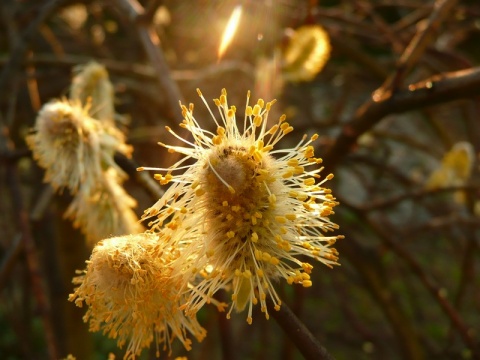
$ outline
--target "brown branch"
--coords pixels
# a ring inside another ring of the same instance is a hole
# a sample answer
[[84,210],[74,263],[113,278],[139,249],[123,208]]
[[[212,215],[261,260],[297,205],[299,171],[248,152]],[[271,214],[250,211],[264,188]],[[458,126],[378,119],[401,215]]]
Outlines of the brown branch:
[[384,243],[405,262],[436,301],[444,313],[450,320],[464,342],[471,350],[473,358],[477,359],[479,355],[477,345],[472,337],[468,327],[463,321],[460,315],[448,299],[443,296],[441,290],[428,275],[424,271],[419,263],[399,241],[395,241],[390,234],[385,228],[393,228],[386,217],[382,217],[378,221],[374,221],[363,212],[345,201],[342,202],[344,208],[346,206],[356,213],[359,219],[365,224],[371,227]]
[[67,0],[52,0],[46,2],[40,9],[38,14],[20,36],[16,41],[16,43],[7,62],[0,73],[0,88],[4,92],[8,91],[11,79],[15,73],[16,74],[19,67],[23,62],[22,61],[27,52],[29,44],[37,33],[40,26],[50,14]]
[[148,17],[144,17],[145,10],[140,3],[135,0],[115,0],[114,2],[121,11],[126,14],[129,20],[133,24],[152,66],[155,70],[156,77],[160,87],[166,99],[168,106],[168,116],[179,121],[183,118],[179,105],[179,101],[185,102],[181,94],[178,86],[172,79],[170,75],[170,70],[160,46],[160,40],[154,30],[147,21]]
[[425,359],[424,350],[416,331],[401,304],[397,300],[398,298],[392,288],[386,275],[386,270],[377,253],[371,249],[359,243],[356,239],[356,234],[354,230],[349,232],[344,229],[343,233],[348,240],[338,243],[337,248],[342,255],[342,257],[347,259],[354,267],[358,275],[365,284],[365,288],[371,295],[378,305],[380,310],[388,321],[392,330],[395,334],[398,342],[398,349],[402,354],[403,358],[419,360]]
[[452,186],[434,189],[423,189],[416,190],[398,195],[389,199],[384,199],[376,201],[371,202],[366,206],[361,207],[361,211],[366,212],[383,210],[389,207],[398,205],[405,200],[416,200],[442,193],[446,193],[459,191],[472,192],[480,192],[480,186],[468,185],[464,186]]
[[359,108],[351,121],[344,126],[336,140],[323,156],[325,166],[331,172],[352,149],[359,137],[374,126],[388,114],[401,113],[441,103],[460,99],[471,98],[480,95],[480,66],[469,69],[446,73],[434,76],[415,84],[410,85],[407,89],[397,91],[379,99],[370,99]]
[[332,360],[334,359],[307,328],[285,303],[282,303],[279,311],[275,310],[273,304],[270,299],[267,304],[269,314],[274,318],[285,333],[289,336],[290,340],[294,343],[306,360]]
[[395,90],[400,85],[407,74],[418,61],[425,51],[428,45],[430,44],[439,28],[442,21],[451,14],[451,10],[459,0],[437,0],[435,3],[434,8],[428,20],[424,22],[420,21],[417,26],[417,32],[399,59],[397,65],[397,71],[390,77],[389,77],[378,91],[380,96],[384,96],[384,94]]
[[13,268],[21,252],[23,243],[21,234],[13,240],[13,241],[4,257],[0,266],[0,292],[3,288],[8,278],[9,278]]
[[25,253],[28,268],[36,301],[43,325],[43,329],[46,341],[46,345],[50,359],[58,359],[59,355],[58,346],[53,327],[50,306],[48,298],[42,282],[42,273],[40,267],[34,240],[32,236],[28,215],[23,205],[21,191],[19,187],[20,182],[17,169],[15,164],[11,164],[7,166],[7,180],[10,188],[14,206],[14,215],[18,222],[18,225],[22,234],[22,242]]
[[[208,65],[203,68],[188,70],[171,70],[170,74],[172,79],[176,81],[190,81],[194,80],[199,81],[212,77],[221,75],[223,73],[237,71],[242,73],[242,76],[253,77],[254,67],[247,62],[234,60],[223,60],[221,63]],[[124,73],[130,76],[134,75],[137,77],[157,80],[156,70],[151,66],[147,64],[128,62],[114,59],[104,58],[96,58],[96,61],[105,66],[109,72]],[[49,53],[36,53],[24,59],[23,65],[27,66],[31,64],[37,65],[50,65],[67,67],[69,68],[76,65],[88,63],[92,58],[88,56],[69,54],[65,54],[60,57]],[[5,56],[0,56],[0,65],[3,66],[9,61],[9,57]],[[178,100],[176,104],[178,107]]]

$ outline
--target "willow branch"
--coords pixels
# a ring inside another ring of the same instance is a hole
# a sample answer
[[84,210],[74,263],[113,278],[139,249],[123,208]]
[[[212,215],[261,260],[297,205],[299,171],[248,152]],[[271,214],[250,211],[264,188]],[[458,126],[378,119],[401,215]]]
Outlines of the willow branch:
[[179,101],[185,102],[182,96],[178,86],[172,79],[170,75],[170,70],[160,46],[160,40],[155,32],[148,22],[148,16],[145,16],[145,10],[140,3],[135,0],[115,0],[114,2],[122,12],[127,14],[128,18],[134,26],[138,36],[150,61],[151,65],[155,70],[156,78],[166,100],[168,105],[168,117],[179,120],[183,118],[179,105]]
[[289,337],[304,357],[306,360],[334,360],[334,359],[312,334],[305,325],[291,310],[283,301],[279,311],[275,310],[273,304],[270,299],[267,303],[269,313],[277,322],[282,329]]
[[439,305],[443,312],[449,319],[466,345],[470,348],[473,353],[473,358],[477,358],[478,354],[477,345],[472,337],[468,327],[464,322],[458,312],[447,298],[443,296],[439,286],[425,273],[421,265],[399,241],[395,241],[391,236],[383,227],[391,228],[391,225],[385,217],[381,217],[379,221],[373,221],[369,216],[344,200],[342,203],[344,207],[346,206],[356,213],[358,217],[364,224],[368,224],[386,245],[404,261]]
[[40,267],[36,249],[30,226],[28,215],[23,205],[22,197],[19,185],[20,183],[17,169],[15,164],[10,164],[7,168],[7,180],[10,188],[15,209],[14,214],[18,222],[22,235],[22,242],[34,294],[42,321],[44,334],[47,348],[50,359],[58,359],[59,355],[58,346],[53,327],[52,321],[50,304],[42,281],[42,273]]
[[323,156],[324,164],[331,172],[351,150],[360,136],[373,127],[389,114],[401,113],[454,100],[470,98],[480,95],[480,67],[468,69],[436,75],[415,84],[410,85],[407,89],[403,89],[386,95],[376,101],[372,98],[359,108],[351,121],[344,126],[335,141]]
[[397,65],[397,71],[390,77],[386,81],[379,91],[382,92],[388,92],[395,90],[415,64],[416,64],[425,51],[427,47],[433,39],[440,25],[444,19],[451,15],[451,11],[458,1],[459,0],[436,0],[432,13],[427,20],[418,22],[417,28],[417,32],[408,45],[399,59]]
[[7,62],[0,73],[0,89],[5,92],[9,87],[10,78],[17,72],[19,66],[23,63],[22,61],[27,52],[29,44],[37,33],[40,26],[50,14],[56,10],[66,0],[52,0],[45,2],[45,5],[41,7],[38,14],[23,32],[16,41],[16,43]]

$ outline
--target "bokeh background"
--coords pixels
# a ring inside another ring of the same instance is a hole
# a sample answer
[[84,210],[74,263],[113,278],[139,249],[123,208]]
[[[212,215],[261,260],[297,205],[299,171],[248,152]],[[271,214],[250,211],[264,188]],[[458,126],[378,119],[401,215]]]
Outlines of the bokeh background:
[[[43,172],[32,159],[25,140],[43,103],[67,95],[74,67],[95,60],[106,67],[115,90],[115,107],[121,126],[134,150],[132,160],[117,156],[117,163],[131,175],[124,188],[138,201],[137,214],[156,202],[158,189],[137,176],[136,165],[167,167],[174,161],[156,142],[174,142],[163,126],[176,128],[181,119],[178,101],[195,103],[196,118],[206,128],[214,125],[195,90],[199,87],[209,102],[226,87],[230,104],[236,104],[241,119],[247,90],[252,90],[252,98],[277,99],[272,111],[273,122],[284,112],[296,131],[280,145],[293,146],[304,134],[319,133],[315,154],[324,159],[324,176],[333,171],[335,178],[328,183],[340,204],[333,218],[346,238],[338,243],[341,266],[331,269],[318,264],[312,273],[313,287],[306,289],[278,283],[282,298],[335,359],[478,359],[480,355],[480,181],[479,165],[480,137],[480,5],[478,1],[371,0],[149,1],[118,0],[104,1],[0,1],[0,359],[33,359],[64,358],[70,353],[78,359],[107,359],[110,353],[123,357],[115,342],[99,334],[91,334],[81,318],[85,312],[67,301],[76,269],[83,269],[91,251],[82,234],[62,217],[72,197],[67,191],[57,195],[43,180]],[[300,353],[274,319],[265,320],[259,312],[250,326],[242,313],[228,321],[211,306],[199,314],[200,323],[208,330],[208,337],[188,352],[175,345],[172,357],[186,356],[190,359],[302,359]],[[231,41],[219,56],[219,47],[229,19],[235,8],[242,13]],[[315,28],[326,34],[319,38],[308,32]],[[142,359],[154,358],[154,352],[143,351]]]

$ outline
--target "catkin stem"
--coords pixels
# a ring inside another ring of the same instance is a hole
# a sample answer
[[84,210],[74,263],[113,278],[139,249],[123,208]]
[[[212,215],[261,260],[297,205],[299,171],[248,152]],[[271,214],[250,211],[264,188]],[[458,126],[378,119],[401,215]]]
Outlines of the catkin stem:
[[276,320],[279,325],[292,341],[304,357],[307,360],[334,360],[333,356],[329,354],[327,350],[320,344],[317,338],[309,331],[305,325],[283,301],[279,311],[275,310],[273,302],[268,299],[267,304],[269,314]]

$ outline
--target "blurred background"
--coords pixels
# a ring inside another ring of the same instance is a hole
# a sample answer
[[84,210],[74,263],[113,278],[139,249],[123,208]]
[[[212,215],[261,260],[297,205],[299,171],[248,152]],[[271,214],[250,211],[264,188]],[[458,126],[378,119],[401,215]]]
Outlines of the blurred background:
[[[277,100],[270,117],[273,122],[284,112],[295,131],[279,145],[294,146],[304,134],[319,133],[315,155],[324,158],[324,176],[333,171],[335,178],[328,183],[340,204],[332,218],[346,238],[338,243],[341,266],[331,270],[318,263],[312,272],[313,287],[307,289],[277,284],[282,298],[336,359],[478,359],[480,355],[480,175],[479,171],[480,131],[480,5],[478,1],[371,0],[149,1],[36,1],[2,0],[0,7],[0,359],[36,359],[65,358],[69,353],[78,359],[107,359],[110,353],[124,357],[113,340],[90,332],[81,319],[85,311],[67,300],[75,270],[84,268],[92,247],[63,215],[73,196],[66,190],[55,195],[24,142],[42,105],[52,99],[67,96],[75,67],[94,60],[105,66],[114,88],[117,123],[134,149],[132,159],[116,156],[117,162],[130,176],[124,187],[138,203],[135,210],[139,215],[158,199],[159,189],[135,173],[135,166],[169,167],[174,160],[157,142],[173,143],[175,139],[164,130],[165,124],[176,130],[181,118],[178,102],[195,104],[196,118],[204,128],[215,126],[195,90],[199,87],[208,101],[219,96],[222,87],[228,90],[229,104],[235,104],[242,119],[247,90],[251,90],[253,99]],[[273,319],[267,321],[259,312],[250,326],[242,313],[228,321],[212,307],[200,312],[199,321],[208,330],[208,337],[189,352],[175,345],[172,355],[198,359],[302,359],[300,353]],[[155,352],[143,351],[142,359],[154,358]]]

